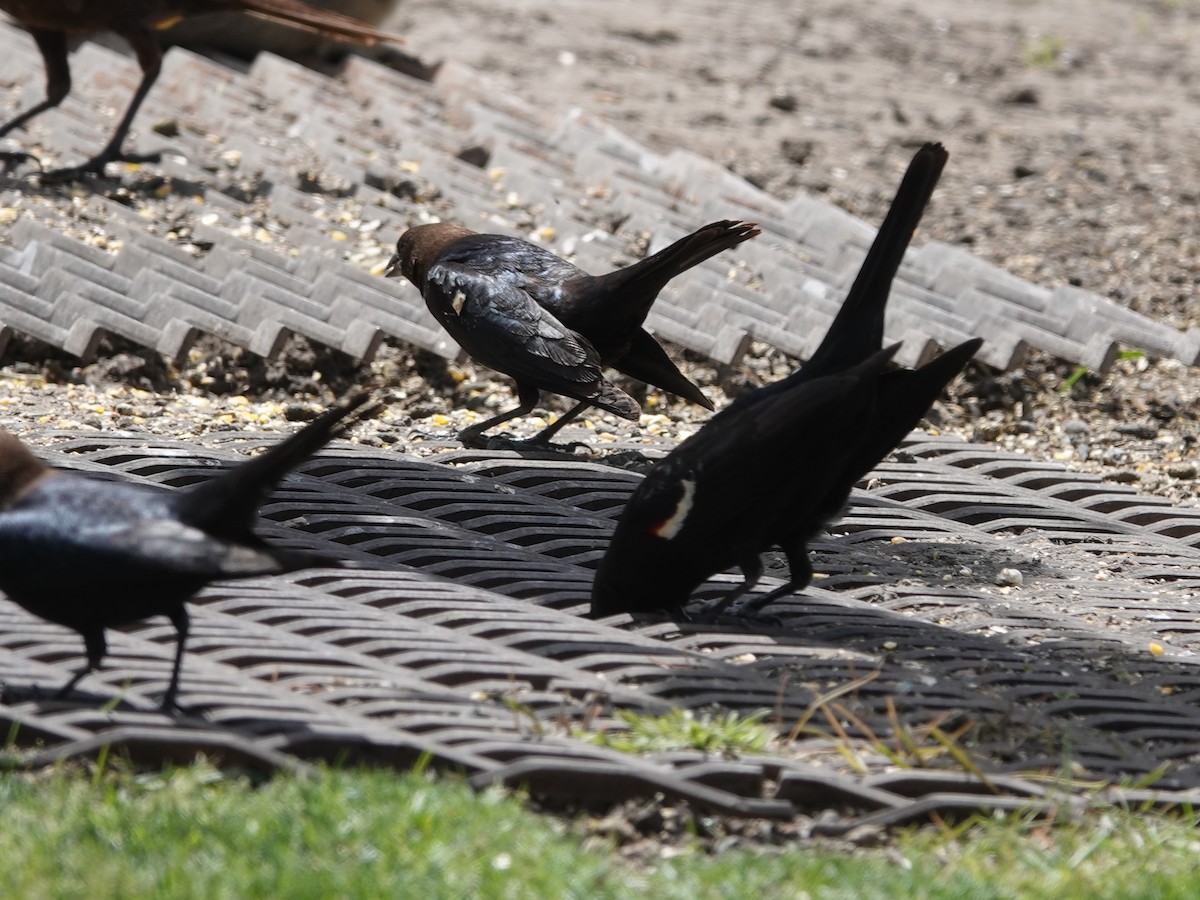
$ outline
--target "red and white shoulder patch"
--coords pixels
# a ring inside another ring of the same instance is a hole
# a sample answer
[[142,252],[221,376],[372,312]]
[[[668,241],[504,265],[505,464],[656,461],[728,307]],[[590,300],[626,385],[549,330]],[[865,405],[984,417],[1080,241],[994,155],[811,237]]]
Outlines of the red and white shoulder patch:
[[681,495],[671,515],[650,527],[651,533],[658,537],[669,540],[677,536],[684,524],[694,504],[696,488],[696,481],[692,479],[683,479],[679,482],[681,489]]

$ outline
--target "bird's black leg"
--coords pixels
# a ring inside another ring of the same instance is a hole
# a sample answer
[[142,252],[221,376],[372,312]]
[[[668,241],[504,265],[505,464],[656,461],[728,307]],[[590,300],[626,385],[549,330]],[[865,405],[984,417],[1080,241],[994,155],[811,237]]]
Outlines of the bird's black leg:
[[525,446],[536,446],[548,444],[553,436],[563,427],[576,418],[593,404],[589,401],[582,401],[555,421],[528,439],[516,443]]
[[735,587],[704,610],[702,614],[705,618],[715,619],[720,616],[737,600],[753,587],[764,573],[764,567],[759,554],[755,553],[745,557],[740,564],[744,577],[743,583]]
[[[69,93],[72,85],[68,57],[68,45],[66,32],[31,29],[31,33],[42,55],[46,76],[46,98],[0,126],[0,137],[4,137],[11,131],[24,125],[39,114],[60,104]],[[27,152],[0,152],[0,160],[6,173],[11,166],[31,160],[41,164],[38,158]]]
[[764,607],[786,595],[802,588],[796,581],[790,580],[771,592],[737,603],[730,611],[730,615],[739,618],[755,618]]
[[540,396],[540,390],[535,386],[518,384],[518,398],[520,402],[519,406],[509,411],[477,424],[464,429],[459,433],[458,438],[464,446],[473,449],[486,449],[488,445],[487,441],[483,439],[483,433],[498,424],[529,414],[536,405]]
[[100,153],[78,166],[50,171],[41,176],[44,181],[65,181],[74,179],[84,174],[103,174],[105,166],[111,162],[156,162],[162,157],[159,153],[140,155],[127,153],[121,149],[137,111],[160,74],[163,55],[157,36],[150,29],[138,29],[121,33],[134,49],[143,73],[143,77],[127,109],[108,144]]
[[86,662],[55,695],[52,699],[57,700],[63,699],[71,693],[82,678],[88,674],[99,669],[107,651],[105,633],[102,628],[98,628],[93,631],[83,632],[82,636],[85,644]]
[[789,563],[791,577],[789,581],[764,595],[740,602],[730,611],[731,615],[741,617],[756,617],[764,607],[793,592],[803,590],[811,583],[813,571],[806,544],[802,542],[795,547],[785,550]]
[[168,614],[177,631],[177,648],[170,682],[162,701],[162,708],[165,712],[177,707],[176,701],[183,657],[190,626],[190,619],[185,606],[181,603],[176,609]]

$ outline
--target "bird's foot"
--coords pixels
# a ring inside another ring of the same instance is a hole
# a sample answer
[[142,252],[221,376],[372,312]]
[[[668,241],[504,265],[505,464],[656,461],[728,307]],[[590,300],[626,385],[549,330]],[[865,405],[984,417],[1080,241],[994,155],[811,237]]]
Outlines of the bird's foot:
[[478,449],[497,450],[504,450],[515,451],[526,446],[525,441],[501,436],[494,436],[484,440]]
[[[782,621],[774,616],[761,614],[763,609],[781,598],[806,587],[811,577],[811,571],[807,578],[793,579],[766,593],[751,597],[744,596],[750,588],[743,585],[712,603],[705,611],[710,615],[723,615],[731,619],[744,621],[753,621],[781,625]],[[758,578],[754,578],[748,583],[753,584]]]
[[458,438],[465,448],[480,450],[507,450],[511,451],[532,450],[539,450],[555,453],[559,452],[574,453],[577,446],[587,449],[587,445],[576,442],[564,444],[553,444],[548,441],[535,438],[519,439],[502,436],[490,436],[463,431]]
[[518,449],[539,449],[551,452],[560,452],[573,455],[582,450],[590,453],[594,448],[584,442],[578,441],[570,441],[562,443],[552,443],[548,440],[539,441],[535,437],[521,441],[514,442]]
[[164,695],[160,705],[160,710],[164,715],[176,717],[180,716],[201,719],[206,719],[206,714],[203,708],[185,706],[179,703],[177,697]]
[[756,622],[782,628],[784,624],[783,619],[776,615],[763,612],[762,607],[753,600],[746,600],[733,605],[726,614],[730,617],[743,622]]
[[555,454],[561,454],[574,455],[579,448],[590,451],[590,447],[585,443],[574,441],[563,443],[556,443],[536,437],[519,439],[500,437],[493,437],[488,440],[486,449],[521,451],[540,451]]
[[464,448],[480,450],[488,449],[491,441],[499,439],[487,437],[483,431],[474,429],[476,427],[469,427],[460,431],[457,438]]
[[18,685],[6,683],[0,691],[0,703],[7,705],[14,705],[26,702],[40,703],[45,697],[45,693],[41,687],[36,684],[28,684]]
[[89,175],[103,176],[106,166],[110,163],[121,162],[133,164],[156,163],[161,160],[161,153],[141,154],[133,154],[120,151],[111,152],[105,151],[77,166],[61,168],[42,172],[38,178],[44,183],[64,183],[78,180]]
[[698,624],[728,626],[754,626],[783,627],[783,620],[776,616],[763,613],[746,602],[725,606],[719,600],[688,616],[688,620]]
[[3,175],[7,175],[16,167],[26,162],[31,161],[37,165],[39,172],[44,172],[44,168],[39,157],[27,152],[21,151],[5,151],[0,153],[0,171]]

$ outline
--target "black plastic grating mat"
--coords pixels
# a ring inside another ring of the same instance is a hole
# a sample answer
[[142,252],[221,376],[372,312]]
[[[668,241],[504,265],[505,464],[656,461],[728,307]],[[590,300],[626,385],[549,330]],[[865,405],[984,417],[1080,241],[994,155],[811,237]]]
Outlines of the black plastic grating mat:
[[[897,822],[994,809],[1082,802],[1097,782],[1113,785],[1104,796],[1169,803],[1200,798],[1200,692],[1196,514],[1054,466],[955,441],[919,438],[874,472],[847,515],[815,546],[816,584],[774,606],[783,626],[724,627],[584,617],[592,573],[622,502],[640,476],[594,463],[461,451],[430,462],[340,442],[287,479],[263,510],[263,533],[278,540],[342,555],[370,566],[353,570],[322,569],[211,587],[197,597],[180,699],[193,715],[172,719],[156,710],[174,649],[173,628],[159,618],[112,636],[107,668],[80,683],[89,696],[55,703],[25,689],[32,684],[54,688],[82,661],[80,639],[0,602],[0,675],[11,696],[0,711],[27,762],[94,752],[98,740],[111,740],[139,759],[181,758],[187,745],[270,769],[308,759],[358,759],[404,767],[424,754],[486,782],[521,784],[557,800],[605,801],[661,793],[732,815],[782,817],[825,810],[816,827],[834,833],[864,822]],[[620,728],[615,709],[661,714],[675,708],[768,711],[783,735],[805,720],[802,734],[759,755],[730,760],[685,750],[634,757],[584,741],[576,732]],[[188,484],[274,437],[237,435],[208,450],[143,438],[58,433],[40,436],[52,463],[170,485]],[[932,725],[957,738],[977,769],[967,774],[932,738]],[[899,750],[898,725],[925,751],[919,766]],[[713,597],[738,579],[722,574],[700,592]],[[996,584],[1002,568],[1021,571],[1021,586]]]

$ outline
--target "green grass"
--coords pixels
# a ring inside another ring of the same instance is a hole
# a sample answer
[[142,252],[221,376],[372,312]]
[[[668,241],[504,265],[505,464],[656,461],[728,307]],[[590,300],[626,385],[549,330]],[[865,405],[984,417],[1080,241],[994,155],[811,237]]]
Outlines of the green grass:
[[1200,877],[1200,842],[1191,819],[1117,811],[1094,814],[1078,824],[1046,825],[1011,816],[947,830],[930,827],[901,833],[885,847],[870,849],[799,842],[768,852],[736,849],[710,856],[692,839],[632,863],[605,841],[587,837],[587,819],[565,820],[534,814],[519,797],[496,791],[476,795],[457,779],[381,771],[320,769],[316,778],[278,777],[258,786],[197,765],[152,775],[115,771],[93,776],[76,769],[39,775],[1,774],[0,895],[7,898],[98,897],[402,897],[437,898],[782,897],[843,898],[913,896],[938,898],[1051,897],[1192,897]]
[[1030,68],[1052,68],[1057,64],[1065,49],[1065,42],[1059,35],[1045,35],[1021,42],[1022,46],[1025,65]]
[[763,724],[770,711],[766,710],[744,716],[735,711],[717,711],[695,714],[690,710],[676,708],[661,716],[650,716],[627,710],[615,710],[615,717],[625,726],[625,730],[607,731],[576,731],[577,736],[597,744],[630,753],[646,753],[685,749],[694,749],[729,757],[764,751],[778,736],[777,728]]

